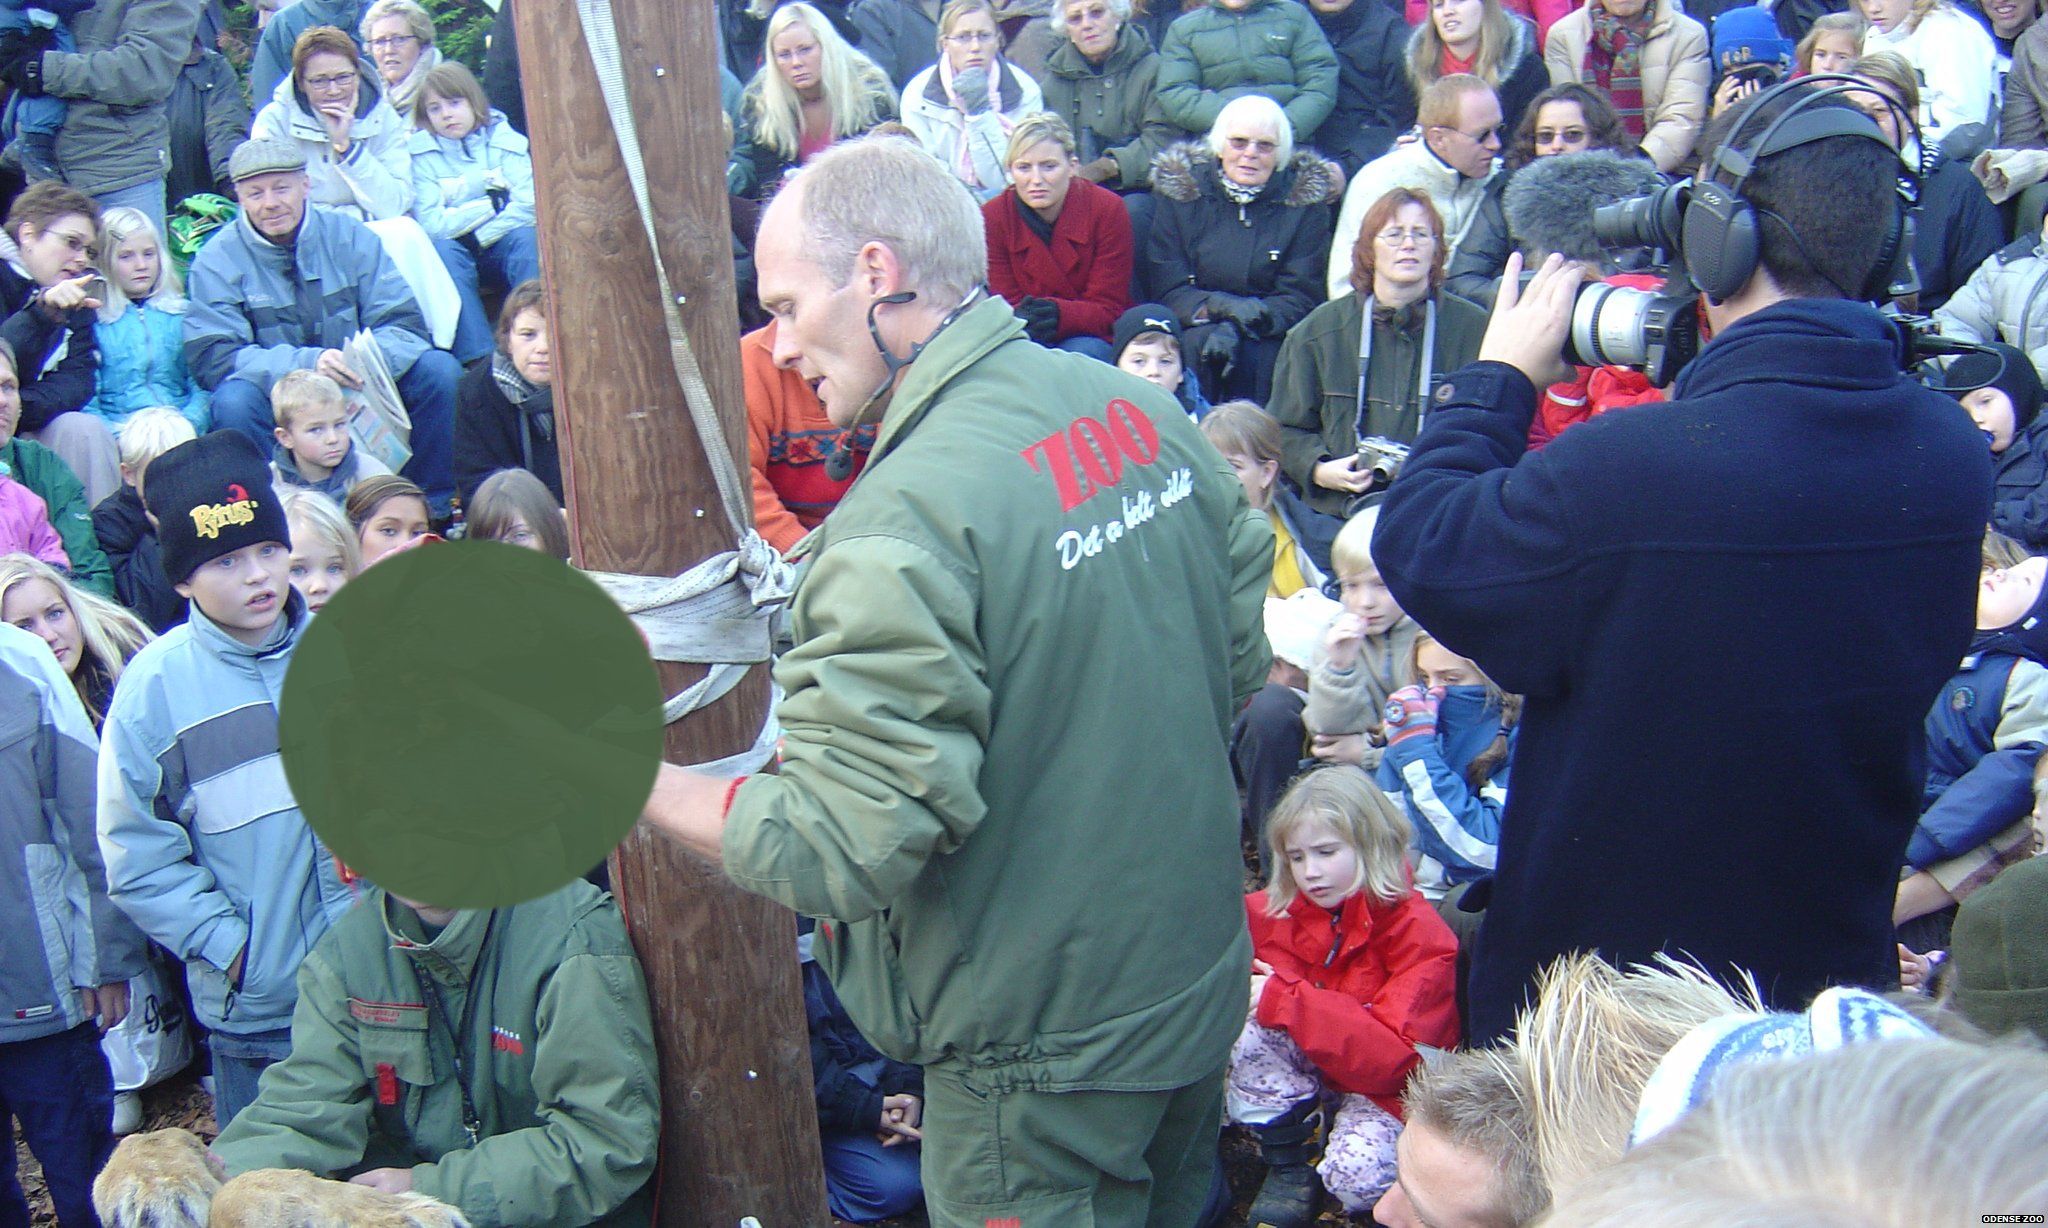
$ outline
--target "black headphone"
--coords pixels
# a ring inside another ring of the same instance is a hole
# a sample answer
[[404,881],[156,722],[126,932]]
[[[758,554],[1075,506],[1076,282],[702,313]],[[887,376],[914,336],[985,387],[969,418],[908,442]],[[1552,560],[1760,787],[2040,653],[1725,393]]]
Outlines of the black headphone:
[[[1680,249],[1684,265],[1694,284],[1716,303],[1726,301],[1745,286],[1760,264],[1760,215],[1779,224],[1803,253],[1806,246],[1786,218],[1759,208],[1743,196],[1743,189],[1758,163],[1766,158],[1832,137],[1851,136],[1879,142],[1900,162],[1897,203],[1876,262],[1858,287],[1837,286],[1859,300],[1877,302],[1918,289],[1911,258],[1921,176],[1902,156],[1907,143],[1895,147],[1872,118],[1853,106],[1822,104],[1851,93],[1871,93],[1882,99],[1900,121],[1899,132],[1911,134],[1911,148],[1919,148],[1919,129],[1913,114],[1879,85],[1842,74],[1814,74],[1775,86],[1758,97],[1684,190]],[[1801,95],[1766,123],[1753,141],[1744,142],[1744,130],[1772,99],[1789,92]]]

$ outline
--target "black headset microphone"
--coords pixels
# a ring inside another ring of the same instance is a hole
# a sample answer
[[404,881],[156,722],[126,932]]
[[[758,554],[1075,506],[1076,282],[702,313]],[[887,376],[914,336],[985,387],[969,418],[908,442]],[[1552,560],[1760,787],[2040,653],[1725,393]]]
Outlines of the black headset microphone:
[[966,298],[942,319],[929,336],[912,346],[906,356],[896,357],[881,337],[876,319],[877,310],[882,306],[907,304],[919,298],[915,291],[901,291],[878,298],[871,303],[866,314],[866,323],[872,342],[885,365],[885,375],[843,430],[834,453],[825,461],[825,474],[833,482],[845,482],[851,475],[855,460],[853,441],[855,432],[875,411],[878,405],[891,391],[899,374],[917,359],[925,348],[979,298],[982,288],[977,286]]

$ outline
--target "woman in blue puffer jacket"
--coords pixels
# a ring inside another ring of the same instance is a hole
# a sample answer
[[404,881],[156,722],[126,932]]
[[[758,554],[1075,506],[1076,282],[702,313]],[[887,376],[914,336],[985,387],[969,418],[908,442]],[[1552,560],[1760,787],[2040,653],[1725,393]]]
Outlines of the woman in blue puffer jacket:
[[191,379],[183,350],[183,326],[187,305],[179,277],[150,218],[135,208],[108,209],[102,216],[98,241],[108,289],[94,329],[100,356],[95,397],[86,407],[116,431],[139,409],[166,405],[181,412],[202,435],[210,429],[209,393]]

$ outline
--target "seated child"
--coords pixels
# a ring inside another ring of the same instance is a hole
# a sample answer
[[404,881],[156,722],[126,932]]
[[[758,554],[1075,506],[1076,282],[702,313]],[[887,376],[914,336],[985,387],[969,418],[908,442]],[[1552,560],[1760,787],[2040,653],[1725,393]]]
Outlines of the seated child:
[[1200,431],[1232,466],[1253,508],[1266,513],[1275,533],[1275,560],[1268,596],[1286,598],[1304,587],[1322,589],[1331,571],[1329,547],[1342,523],[1309,507],[1280,476],[1280,426],[1251,401],[1235,400],[1216,406],[1200,422]]
[[863,1037],[851,1020],[812,954],[814,921],[799,917],[798,951],[804,988],[815,1100],[821,1129],[829,1210],[836,1219],[865,1224],[907,1213],[922,1201],[920,1165],[923,1076],[921,1068],[884,1057]]
[[[289,1056],[271,1068],[252,1104],[222,1131],[212,1149],[231,1176],[266,1167],[302,1170],[324,1177],[345,1177],[388,1193],[415,1191],[456,1207],[476,1223],[515,1228],[649,1222],[644,1185],[654,1169],[660,1122],[655,1046],[643,974],[615,903],[594,887],[577,880],[537,899],[498,909],[450,909],[402,899],[375,887],[321,938],[299,972]],[[488,1000],[464,1001],[472,986]]]
[[157,530],[146,514],[143,495],[144,476],[150,463],[169,449],[198,437],[191,421],[176,409],[160,406],[138,411],[123,424],[118,433],[122,487],[92,510],[92,527],[112,566],[114,595],[159,635],[186,620],[186,603],[163,573]]
[[[8,141],[18,152],[23,173],[30,183],[64,178],[56,160],[56,137],[68,114],[67,100],[38,88],[32,91],[17,89],[8,105]],[[68,23],[94,6],[94,0],[48,0],[34,5],[18,0],[0,2],[0,38],[24,47],[30,78],[41,83],[43,51],[73,52],[77,47]]]
[[[1407,860],[1411,829],[1396,805],[1357,770],[1318,768],[1294,783],[1275,807],[1267,831],[1275,861],[1269,887],[1246,898],[1254,955],[1249,1017],[1231,1053],[1225,1092],[1231,1120],[1252,1127],[1268,1170],[1248,1221],[1280,1228],[1307,1228],[1316,1218],[1317,1176],[1352,1215],[1367,1211],[1394,1181],[1403,1089],[1421,1059],[1417,1046],[1451,1048],[1459,1040],[1453,989],[1457,942],[1429,905],[1410,888]],[[1336,1104],[1321,1161],[1311,1170],[1310,1160],[1327,1101]]]
[[1978,631],[1968,653],[1927,716],[1927,768],[1922,813],[1910,841],[1893,917],[1903,944],[1920,952],[1945,946],[1956,903],[2033,850],[2032,783],[2048,733],[2048,602],[2043,601],[2048,558],[2034,556],[2012,563],[2013,544],[1994,533],[1987,534],[1978,598]]
[[294,370],[274,383],[271,395],[276,443],[272,466],[273,481],[280,491],[306,488],[340,502],[363,479],[392,473],[389,468],[354,444],[349,424],[354,413],[340,385],[330,378],[310,370]]
[[367,568],[383,557],[429,535],[430,523],[426,498],[420,487],[402,476],[386,474],[366,479],[349,492],[345,505],[346,516],[357,535],[361,556],[361,568]]
[[1355,764],[1370,771],[1378,767],[1385,741],[1380,734],[1382,714],[1390,695],[1413,679],[1413,649],[1419,630],[1398,606],[1372,560],[1369,549],[1378,514],[1378,507],[1368,507],[1347,520],[1332,544],[1331,553],[1343,613],[1331,624],[1309,676],[1309,694],[1302,716],[1311,738],[1311,754],[1326,762]]
[[497,472],[483,482],[466,514],[468,540],[496,541],[544,552],[566,563],[571,555],[565,513],[539,478],[524,469],[508,469]]
[[1125,311],[1118,319],[1112,332],[1113,365],[1156,384],[1177,398],[1190,417],[1199,422],[1209,411],[1194,370],[1185,366],[1182,351],[1182,331],[1175,311],[1162,305],[1148,302]]
[[1375,777],[1381,788],[1402,802],[1415,831],[1415,886],[1463,939],[1477,930],[1477,918],[1456,908],[1455,889],[1493,873],[1521,702],[1519,697],[1504,694],[1471,660],[1452,654],[1424,631],[1414,641],[1412,664],[1414,683],[1396,692],[1387,702],[1384,729],[1387,744]]
[[0,473],[0,554],[20,553],[29,555],[68,573],[71,563],[50,520],[47,506],[39,496],[9,476]]
[[1943,388],[1959,401],[1984,434],[1996,461],[1991,527],[2031,550],[2048,548],[2048,420],[2039,416],[2044,393],[2037,371],[2026,355],[2008,345],[1989,343],[1990,353],[1968,353],[1956,359],[1941,376]]
[[422,80],[408,117],[415,127],[410,139],[414,212],[441,255],[463,301],[452,351],[466,364],[491,352],[494,332],[481,295],[487,291],[501,293],[540,276],[532,161],[526,137],[490,106],[483,87],[467,67],[451,60],[432,67]]
[[361,568],[360,546],[340,507],[325,495],[301,488],[281,496],[291,538],[289,582],[305,601],[309,613],[317,614]]

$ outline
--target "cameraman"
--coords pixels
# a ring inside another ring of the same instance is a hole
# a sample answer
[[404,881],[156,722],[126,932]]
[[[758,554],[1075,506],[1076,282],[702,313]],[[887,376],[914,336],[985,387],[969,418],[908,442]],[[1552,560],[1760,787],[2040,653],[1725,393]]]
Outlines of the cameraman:
[[[1754,207],[1761,257],[1740,287],[1705,309],[1715,338],[1676,380],[1670,403],[1616,411],[1566,433],[1539,453],[1523,454],[1538,390],[1569,372],[1561,355],[1580,274],[1553,255],[1520,295],[1513,259],[1476,363],[1451,374],[1382,512],[1372,551],[1395,598],[1428,631],[1527,700],[1495,878],[1470,893],[1487,912],[1470,969],[1468,1040],[1480,1045],[1506,1034],[1533,978],[1560,955],[1583,948],[1622,964],[1683,952],[1723,978],[1747,968],[1771,1004],[1796,1006],[1830,983],[1893,984],[1890,906],[1919,797],[1922,719],[1972,634],[1971,596],[1991,477],[1982,438],[1953,405],[1904,376],[1901,336],[1857,293],[1877,281],[1896,210],[1896,154],[1873,123],[1758,158],[1743,194]],[[1788,87],[1731,116],[1731,145],[1753,152],[1770,120],[1811,87]],[[1695,271],[1725,253],[1684,252]]]

